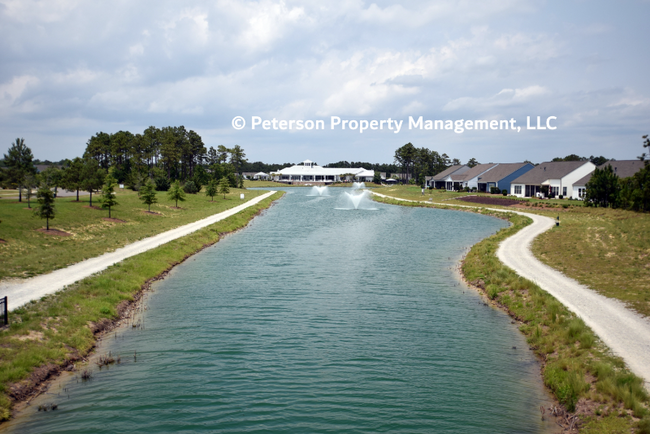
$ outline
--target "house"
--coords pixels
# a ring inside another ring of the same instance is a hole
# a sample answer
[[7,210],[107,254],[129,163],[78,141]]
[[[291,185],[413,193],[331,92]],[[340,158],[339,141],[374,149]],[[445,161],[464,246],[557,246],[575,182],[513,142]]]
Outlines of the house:
[[478,182],[480,177],[499,165],[492,163],[487,164],[478,164],[468,170],[461,175],[453,174],[451,176],[452,180],[459,182],[459,186],[462,190],[462,188],[478,189]]
[[274,178],[276,181],[293,184],[307,183],[314,184],[325,184],[355,180],[362,182],[372,182],[374,175],[374,171],[363,168],[324,168],[309,160],[306,160],[293,166],[284,168],[276,172]]
[[[604,169],[607,165],[612,166],[613,172],[621,179],[631,177],[645,166],[644,161],[638,160],[610,160],[599,166],[598,169]],[[590,181],[593,174],[593,172],[588,174],[574,183],[574,189],[571,198],[580,200],[584,198],[586,191],[586,184]]]
[[[466,172],[466,171],[470,170],[470,167],[465,165],[453,165],[436,175],[435,175],[428,181],[427,186],[437,188],[446,188],[449,190],[453,190],[453,181],[451,180],[448,181],[449,176],[453,174],[459,175]],[[452,184],[448,185],[447,182],[452,182]]]
[[258,172],[252,176],[252,179],[257,180],[268,180],[270,177],[270,175],[266,173],[262,172]]
[[478,192],[490,192],[492,187],[497,188],[500,192],[503,190],[510,191],[510,187],[511,181],[522,175],[535,167],[532,163],[499,163],[497,166],[479,176],[478,181]]
[[519,197],[535,197],[537,193],[541,193],[543,186],[547,186],[549,190],[549,196],[553,197],[561,195],[565,197],[572,197],[574,183],[593,171],[596,166],[592,163],[588,161],[562,161],[560,162],[544,162],[511,181],[510,194]]

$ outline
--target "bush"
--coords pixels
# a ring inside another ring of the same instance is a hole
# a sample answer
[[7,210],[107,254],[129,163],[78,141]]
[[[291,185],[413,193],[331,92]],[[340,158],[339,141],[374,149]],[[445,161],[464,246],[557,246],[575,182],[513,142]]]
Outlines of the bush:
[[155,178],[154,183],[155,181],[156,191],[167,191],[171,185],[169,180],[164,176],[160,176]]
[[505,196],[507,196],[508,193],[506,189],[503,189],[502,191],[502,195]]
[[490,188],[490,194],[499,194],[500,192],[499,188],[494,186],[493,186],[491,187]]
[[557,196],[560,198],[558,199],[562,199],[565,197],[562,195]]
[[189,181],[185,183],[183,187],[184,192],[190,194],[194,194],[198,193],[199,190],[195,183],[193,181]]

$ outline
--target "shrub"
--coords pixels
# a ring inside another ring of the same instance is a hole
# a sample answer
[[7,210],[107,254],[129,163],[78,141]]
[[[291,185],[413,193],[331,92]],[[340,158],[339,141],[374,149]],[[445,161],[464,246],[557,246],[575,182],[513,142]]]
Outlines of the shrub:
[[192,181],[187,181],[183,187],[184,192],[190,194],[194,194],[198,193],[199,190],[195,183]]
[[563,199],[565,197],[561,194],[557,197],[559,197],[559,199]]
[[502,195],[505,196],[507,196],[508,193],[506,189],[503,189],[502,191]]
[[160,177],[156,177],[154,181],[156,186],[156,191],[167,191],[171,185],[169,179],[168,179],[164,176],[158,176]]
[[493,194],[497,194],[501,191],[497,188],[499,187],[492,186],[491,188],[490,186],[490,193]]

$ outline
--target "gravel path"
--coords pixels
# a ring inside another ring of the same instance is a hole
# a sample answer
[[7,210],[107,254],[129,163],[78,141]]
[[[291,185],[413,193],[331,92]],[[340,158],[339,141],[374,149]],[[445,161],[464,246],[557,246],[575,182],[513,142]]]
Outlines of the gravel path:
[[18,281],[8,282],[0,282],[0,297],[8,296],[9,310],[13,310],[33,300],[37,300],[44,296],[55,293],[65,287],[91,275],[99,272],[118,262],[130,257],[157,247],[161,245],[194,232],[231,216],[247,208],[256,204],[272,195],[276,192],[274,190],[254,198],[236,207],[203,219],[133,243],[113,251],[46,274]]
[[[613,352],[624,359],[631,371],[645,380],[646,388],[650,390],[650,320],[631,310],[618,300],[606,297],[566,276],[536,259],[530,249],[532,241],[539,235],[553,227],[555,223],[553,218],[518,211],[490,208],[486,209],[502,212],[510,212],[526,216],[532,219],[533,223],[502,242],[497,251],[497,257],[506,265],[516,271],[519,275],[532,281],[552,295],[584,321]],[[449,205],[453,206],[477,208],[471,206]],[[377,193],[372,193],[382,197],[390,197]],[[410,202],[427,202],[406,200]]]

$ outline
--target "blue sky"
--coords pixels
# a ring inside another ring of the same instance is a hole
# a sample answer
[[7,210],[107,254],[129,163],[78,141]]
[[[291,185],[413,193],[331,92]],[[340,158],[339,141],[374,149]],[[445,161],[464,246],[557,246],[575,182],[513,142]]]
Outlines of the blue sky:
[[[650,116],[649,1],[525,1],[521,0],[372,2],[356,1],[301,2],[245,1],[150,1],[0,0],[0,152],[5,152],[16,137],[23,137],[37,158],[55,160],[82,155],[87,138],[100,131],[112,133],[121,130],[141,132],[149,126],[183,125],[200,133],[207,147],[242,145],[250,161],[298,162],[308,158],[322,164],[341,160],[392,162],[395,149],[408,142],[466,161],[473,157],[482,162],[542,161],[572,153],[632,160],[642,152],[641,136],[650,133]],[[446,120],[487,120],[516,119],[522,131],[423,131],[406,129],[409,116]],[[351,120],[400,119],[406,123],[400,132],[328,129],[331,115]],[[251,130],[251,116],[291,120],[325,120],[327,130]],[[526,130],[526,116],[556,117],[557,130]],[[241,130],[233,129],[231,120],[241,115],[249,124]]]

